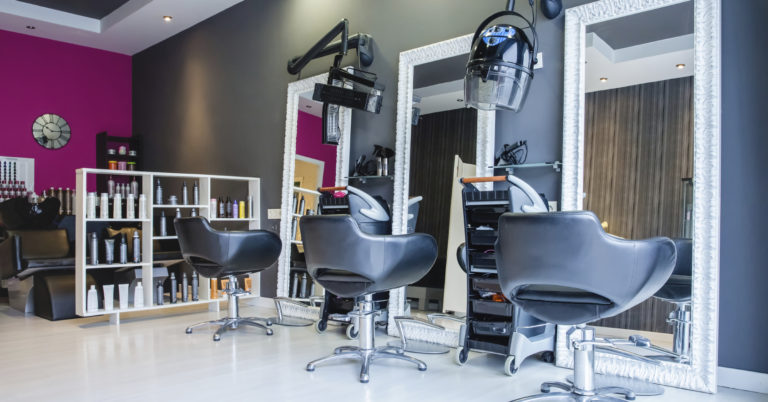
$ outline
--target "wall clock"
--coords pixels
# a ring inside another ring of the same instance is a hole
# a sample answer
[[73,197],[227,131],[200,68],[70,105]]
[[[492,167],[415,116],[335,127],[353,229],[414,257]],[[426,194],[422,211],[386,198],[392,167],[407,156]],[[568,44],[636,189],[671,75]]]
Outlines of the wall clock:
[[61,117],[55,114],[44,114],[35,119],[32,128],[32,133],[37,143],[48,149],[59,149],[67,144],[71,136],[71,130],[67,122]]

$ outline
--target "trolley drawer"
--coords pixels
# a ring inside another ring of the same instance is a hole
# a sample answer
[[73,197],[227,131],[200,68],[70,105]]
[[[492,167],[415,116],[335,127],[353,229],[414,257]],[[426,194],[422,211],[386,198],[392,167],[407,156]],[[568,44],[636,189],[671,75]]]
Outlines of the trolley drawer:
[[497,228],[499,216],[508,210],[507,206],[500,207],[484,206],[482,207],[474,207],[466,209],[467,223],[474,226],[483,225],[490,225]]
[[473,277],[472,280],[472,289],[476,291],[483,292],[487,292],[500,293],[502,292],[499,281],[497,277]]
[[477,300],[472,300],[472,311],[476,314],[482,314],[493,315],[503,317],[513,317],[514,305],[510,303],[502,302],[496,302],[489,300],[475,299]]
[[507,337],[512,335],[513,331],[513,323],[509,321],[473,321],[470,322],[474,334],[482,336],[492,336]]
[[496,262],[495,253],[487,253],[472,251],[469,257],[471,266],[477,268],[496,269]]
[[494,246],[499,233],[495,230],[480,230],[471,230],[469,233],[469,242],[471,246]]

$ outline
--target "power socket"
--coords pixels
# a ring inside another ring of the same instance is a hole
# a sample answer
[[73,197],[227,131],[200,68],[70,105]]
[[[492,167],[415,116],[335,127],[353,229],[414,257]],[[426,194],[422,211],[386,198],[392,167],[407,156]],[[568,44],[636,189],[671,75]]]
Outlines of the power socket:
[[548,201],[548,207],[550,212],[554,212],[558,210],[558,202],[556,201]]
[[537,62],[534,66],[534,70],[543,68],[543,52],[538,52],[537,55]]
[[268,219],[281,219],[281,209],[277,208],[278,209],[268,209]]

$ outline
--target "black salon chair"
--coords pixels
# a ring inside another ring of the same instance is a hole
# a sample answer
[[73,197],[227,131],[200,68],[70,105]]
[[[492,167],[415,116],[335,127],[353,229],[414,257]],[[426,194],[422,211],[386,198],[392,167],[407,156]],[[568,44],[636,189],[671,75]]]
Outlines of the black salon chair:
[[282,244],[278,236],[271,232],[262,230],[240,231],[220,231],[213,229],[204,217],[175,218],[174,223],[183,257],[201,276],[211,278],[227,277],[228,311],[228,316],[222,319],[199,323],[186,328],[186,333],[190,334],[195,327],[207,325],[220,325],[213,337],[213,341],[219,341],[222,333],[229,329],[236,329],[241,325],[248,325],[265,329],[267,336],[274,332],[263,324],[272,325],[268,319],[257,317],[239,317],[238,298],[249,293],[239,288],[236,275],[262,271],[275,263],[281,251]]
[[357,303],[359,347],[343,346],[335,349],[334,354],[311,362],[306,366],[307,371],[313,371],[318,364],[337,359],[352,358],[362,360],[360,382],[367,383],[369,379],[369,366],[374,359],[393,358],[415,363],[420,371],[427,369],[426,363],[406,355],[401,348],[387,346],[376,348],[374,342],[374,318],[372,294],[412,284],[422,278],[434,264],[437,254],[437,246],[434,238],[426,234],[382,235],[367,234],[361,231],[355,219],[348,215],[302,216],[301,231],[308,271],[313,279],[329,291],[342,297],[354,297]]
[[[670,239],[662,237],[643,240],[625,240],[605,233],[595,215],[586,211],[571,212],[520,214],[505,213],[499,219],[499,235],[495,246],[500,284],[505,296],[513,303],[536,318],[560,325],[574,325],[568,332],[568,344],[574,351],[574,383],[545,382],[541,387],[542,394],[527,397],[519,400],[554,400],[559,401],[620,400],[607,394],[623,394],[627,400],[635,399],[634,391],[619,387],[595,388],[594,351],[600,349],[653,364],[658,362],[614,347],[620,345],[636,345],[632,340],[620,341],[595,338],[595,328],[587,327],[585,323],[616,315],[651,297],[666,283],[674,268],[676,257],[675,245]],[[566,393],[549,393],[551,387],[562,388]]]

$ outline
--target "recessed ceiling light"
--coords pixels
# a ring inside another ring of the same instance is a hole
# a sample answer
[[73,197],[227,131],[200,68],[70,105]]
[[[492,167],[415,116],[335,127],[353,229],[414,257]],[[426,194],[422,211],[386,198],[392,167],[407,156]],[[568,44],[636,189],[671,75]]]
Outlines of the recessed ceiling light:
[[455,100],[458,102],[464,102],[464,99],[458,98]]
[[681,64],[683,63],[680,64],[676,64],[676,68],[679,69],[683,69],[685,68],[685,64]]
[[600,82],[604,83],[608,81],[608,78],[606,77],[602,77],[598,80],[600,80]]
[[173,18],[172,16],[165,15],[167,16],[163,16],[163,20],[166,22],[170,22]]
[[35,26],[27,25],[26,28],[27,29],[33,30],[37,28]]
[[311,109],[312,107],[312,105],[306,105],[304,106],[308,109]]

